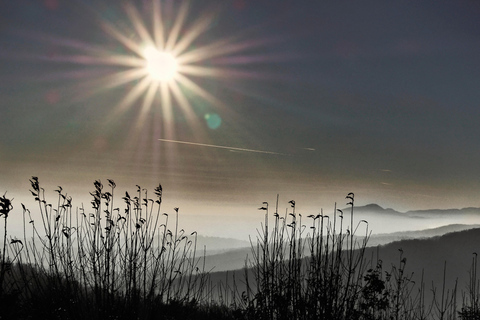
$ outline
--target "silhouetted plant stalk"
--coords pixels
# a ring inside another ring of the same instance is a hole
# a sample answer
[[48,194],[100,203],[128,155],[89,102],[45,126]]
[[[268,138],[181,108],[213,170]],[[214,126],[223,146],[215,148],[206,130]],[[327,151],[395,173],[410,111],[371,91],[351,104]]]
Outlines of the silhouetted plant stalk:
[[[263,234],[259,234],[256,249],[252,251],[254,272],[254,284],[250,285],[248,281],[246,296],[247,307],[255,311],[255,316],[264,319],[274,319],[287,318],[296,319],[304,317],[308,314],[329,318],[350,317],[349,312],[354,309],[364,269],[364,263],[363,254],[366,243],[359,245],[354,242],[354,231],[343,234],[343,215],[340,215],[340,228],[336,225],[337,219],[335,210],[333,222],[327,215],[308,216],[312,219],[311,232],[307,235],[305,231],[307,227],[302,222],[302,215],[296,212],[295,200],[289,201],[291,211],[287,210],[283,218],[275,211],[273,228],[269,234],[268,221],[268,202],[258,209],[265,211],[265,224],[263,229]],[[353,194],[348,194],[351,201],[353,223]]]
[[[332,215],[326,215],[322,210],[319,214],[307,216],[311,221],[309,228],[302,223],[302,215],[296,212],[296,202],[291,200],[284,216],[278,215],[278,196],[273,225],[269,228],[269,206],[265,201],[259,209],[265,212],[265,221],[258,233],[257,244],[252,246],[252,280],[246,264],[245,277],[246,290],[241,296],[241,300],[234,303],[243,303],[246,319],[426,319],[434,316],[432,312],[436,305],[438,319],[455,319],[454,289],[452,293],[438,297],[425,307],[423,279],[418,294],[414,293],[414,284],[411,276],[405,272],[406,259],[400,249],[399,263],[388,271],[383,268],[382,261],[377,257],[377,261],[365,258],[365,251],[370,234],[367,221],[361,220],[357,223],[354,216],[354,193],[349,193],[347,197],[350,214],[349,224],[345,225],[343,211],[335,207]],[[359,230],[366,230],[362,240],[357,240]]]
[[480,281],[477,277],[478,263],[478,255],[475,251],[473,254],[471,267],[469,273],[469,283],[467,289],[467,291],[462,293],[462,307],[459,313],[460,319],[467,320],[471,320],[480,319]]
[[[344,212],[336,207],[329,216],[323,212],[303,218],[297,211],[295,200],[289,201],[284,216],[278,213],[278,196],[272,220],[269,204],[265,201],[260,209],[264,214],[264,222],[258,232],[256,245],[252,245],[252,269],[246,260],[245,273],[245,291],[239,292],[234,272],[232,286],[228,282],[228,272],[224,284],[214,287],[205,268],[205,253],[203,259],[196,257],[197,232],[190,233],[191,241],[179,224],[179,208],[174,208],[174,216],[161,212],[163,191],[160,184],[154,191],[154,199],[149,199],[147,190],[138,186],[132,198],[127,191],[123,198],[124,209],[117,208],[114,199],[116,183],[108,179],[108,192],[100,181],[95,181],[90,210],[81,207],[72,211],[72,199],[59,187],[55,206],[47,202],[37,177],[32,177],[30,190],[38,206],[37,211],[33,213],[23,205],[23,239],[12,239],[7,243],[7,220],[13,207],[11,199],[0,197],[0,216],[4,219],[0,277],[0,300],[10,296],[18,297],[24,310],[34,310],[38,318],[107,318],[115,314],[125,318],[154,318],[159,305],[181,308],[208,306],[214,310],[214,306],[223,306],[236,319],[346,319],[351,320],[398,319],[480,319],[480,283],[477,277],[477,254],[473,257],[468,290],[464,293],[461,311],[457,312],[456,287],[449,291],[445,285],[447,270],[445,263],[443,284],[440,292],[432,287],[433,297],[430,303],[425,301],[425,286],[422,279],[419,286],[415,288],[411,275],[406,272],[406,260],[400,248],[398,263],[387,270],[379,257],[367,259],[365,251],[370,234],[367,221],[361,220],[357,223],[354,216],[354,193],[347,194],[350,215],[349,223],[344,221]],[[365,229],[364,239],[359,241],[357,234]]]
[[[162,189],[160,184],[154,191],[155,199],[150,199],[146,190],[137,185],[136,195],[132,198],[127,191],[123,198],[125,206],[123,211],[115,206],[114,199],[116,185],[113,180],[108,180],[109,190],[105,191],[102,182],[94,181],[90,213],[82,207],[72,213],[72,198],[65,194],[60,186],[56,191],[59,197],[55,206],[48,203],[37,177],[30,179],[33,197],[38,204],[38,214],[33,214],[22,204],[24,225],[23,242],[14,238],[10,247],[12,255],[18,262],[18,273],[12,275],[11,281],[27,300],[39,296],[55,296],[72,309],[75,305],[89,305],[105,315],[121,301],[124,308],[131,308],[128,312],[136,314],[148,311],[148,300],[160,303],[202,301],[204,285],[208,275],[199,265],[202,259],[195,256],[197,236],[193,231],[194,241],[189,240],[184,230],[179,228],[178,208],[174,209],[175,213],[174,226],[170,229],[168,213],[161,213]],[[0,282],[1,291],[7,263],[6,225],[8,214],[12,207],[9,199],[0,196],[0,213],[5,219],[5,225]],[[41,221],[39,229],[35,221]],[[26,232],[31,227],[31,233]]]
[[433,301],[433,308],[437,315],[437,319],[443,320],[446,319],[451,319],[456,317],[457,309],[456,303],[456,299],[457,283],[455,283],[455,287],[451,290],[447,290],[446,285],[446,278],[447,266],[446,261],[444,263],[442,288],[440,297],[439,301],[437,294],[437,288],[433,287],[432,290],[434,298]]
[[0,199],[0,217],[4,217],[4,227],[3,248],[1,254],[0,278],[0,298],[2,297],[4,284],[5,274],[8,268],[10,268],[10,262],[7,261],[6,249],[7,241],[7,223],[9,214],[13,207],[12,203],[10,199],[6,198],[6,193]]

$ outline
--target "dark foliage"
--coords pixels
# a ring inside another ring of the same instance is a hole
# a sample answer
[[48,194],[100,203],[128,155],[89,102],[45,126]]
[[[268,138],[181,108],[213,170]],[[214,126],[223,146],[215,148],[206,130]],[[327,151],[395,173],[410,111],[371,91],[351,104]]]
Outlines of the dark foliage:
[[[442,290],[434,288],[432,302],[426,302],[424,281],[416,286],[406,268],[406,260],[400,248],[395,264],[387,268],[378,257],[373,260],[366,246],[369,238],[368,221],[354,219],[354,193],[349,193],[346,198],[350,213],[336,209],[329,215],[322,213],[305,217],[296,212],[296,203],[292,199],[283,217],[278,212],[278,200],[274,214],[270,216],[268,203],[264,202],[259,210],[266,215],[256,243],[252,248],[252,258],[246,265],[243,279],[237,281],[238,273],[233,272],[233,283],[212,284],[209,272],[204,271],[204,258],[196,256],[197,232],[188,235],[178,226],[179,207],[173,208],[173,223],[169,215],[160,211],[163,192],[161,184],[154,191],[155,200],[148,198],[147,191],[138,186],[136,192],[122,197],[124,209],[114,206],[116,182],[108,180],[108,192],[99,180],[95,181],[90,209],[72,210],[72,200],[59,186],[56,205],[48,203],[37,177],[32,177],[30,191],[39,208],[33,213],[22,204],[24,227],[22,239],[7,238],[7,222],[13,208],[12,199],[0,196],[0,214],[4,219],[0,272],[0,319],[221,319],[247,320],[256,319],[330,319],[366,320],[381,319],[480,319],[480,284],[477,279],[477,255],[472,260],[469,285],[458,312],[456,287],[449,291],[445,285],[445,265]],[[365,232],[363,241],[359,241],[358,232]]]

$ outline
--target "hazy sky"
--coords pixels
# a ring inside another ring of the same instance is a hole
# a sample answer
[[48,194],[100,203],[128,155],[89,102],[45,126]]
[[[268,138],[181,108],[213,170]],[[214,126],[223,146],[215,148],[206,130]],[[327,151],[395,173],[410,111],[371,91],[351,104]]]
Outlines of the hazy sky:
[[[210,214],[234,215],[236,224],[255,214],[262,201],[274,202],[278,192],[284,209],[291,198],[306,211],[332,207],[335,201],[343,205],[345,194],[355,191],[357,204],[375,203],[400,210],[480,206],[480,17],[480,1],[405,1],[193,0],[187,8],[182,1],[162,0],[125,1],[113,0],[17,0],[0,2],[0,190],[20,199],[28,196],[28,177],[37,175],[49,191],[61,184],[74,198],[88,197],[94,179],[114,179],[122,192],[135,189],[136,183],[152,190],[160,182],[173,206],[184,206],[199,218]],[[134,71],[144,59],[139,52],[148,37],[158,39],[162,26],[166,38],[177,25],[181,27],[171,43],[187,61],[179,66],[180,76],[168,84],[149,81]],[[197,143],[193,144],[176,143],[158,139]]]

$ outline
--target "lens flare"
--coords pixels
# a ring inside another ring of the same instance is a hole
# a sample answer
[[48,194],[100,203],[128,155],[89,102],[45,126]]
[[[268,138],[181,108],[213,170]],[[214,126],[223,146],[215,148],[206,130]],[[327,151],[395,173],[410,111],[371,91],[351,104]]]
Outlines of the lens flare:
[[205,118],[208,128],[215,130],[216,129],[220,127],[222,120],[221,122],[221,117],[217,114],[213,113],[215,114],[206,114],[204,118]]

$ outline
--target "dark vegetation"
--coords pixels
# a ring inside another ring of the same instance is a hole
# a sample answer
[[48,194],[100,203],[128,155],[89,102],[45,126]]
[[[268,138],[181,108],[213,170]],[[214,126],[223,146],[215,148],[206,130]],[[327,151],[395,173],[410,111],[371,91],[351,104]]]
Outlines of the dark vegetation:
[[[4,219],[0,266],[0,315],[2,319],[312,319],[480,319],[480,283],[477,278],[477,253],[473,254],[469,270],[455,270],[469,273],[469,281],[465,288],[447,279],[445,262],[440,283],[426,285],[423,275],[415,283],[402,248],[398,248],[396,256],[382,260],[375,248],[366,248],[370,235],[367,221],[354,219],[354,193],[347,194],[348,213],[335,208],[329,215],[322,213],[305,217],[296,212],[295,201],[291,200],[285,214],[278,214],[278,200],[274,212],[266,202],[260,209],[265,215],[250,257],[245,264],[245,270],[226,273],[224,281],[217,281],[211,271],[205,269],[205,255],[198,256],[196,232],[187,234],[178,224],[178,207],[168,214],[161,211],[162,187],[156,187],[151,198],[146,190],[138,186],[134,196],[126,192],[119,204],[115,199],[115,182],[108,179],[108,188],[95,180],[90,208],[72,208],[72,200],[59,186],[55,203],[48,202],[37,178],[32,177],[30,191],[38,206],[33,210],[22,204],[23,238],[13,238],[8,236],[8,219],[13,209],[13,201],[5,195],[0,198],[0,216]],[[448,240],[430,244],[454,252],[456,248],[447,248]],[[470,257],[454,257],[459,260]],[[416,240],[410,240],[413,247]]]

